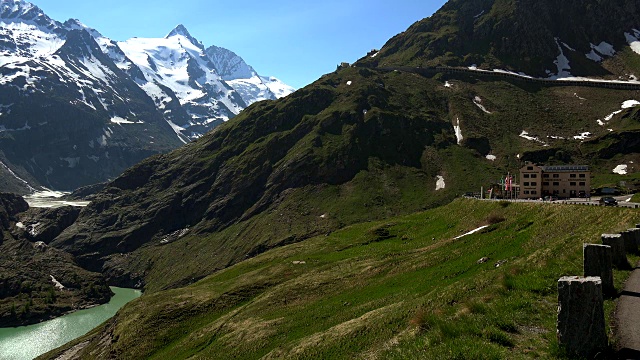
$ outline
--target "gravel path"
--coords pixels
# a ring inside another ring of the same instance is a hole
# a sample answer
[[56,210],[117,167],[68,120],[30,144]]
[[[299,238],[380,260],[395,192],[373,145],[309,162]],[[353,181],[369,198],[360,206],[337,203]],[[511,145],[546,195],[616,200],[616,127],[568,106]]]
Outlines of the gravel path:
[[619,359],[640,359],[640,264],[638,264],[626,283],[623,291],[618,301],[616,314],[617,334],[619,353]]

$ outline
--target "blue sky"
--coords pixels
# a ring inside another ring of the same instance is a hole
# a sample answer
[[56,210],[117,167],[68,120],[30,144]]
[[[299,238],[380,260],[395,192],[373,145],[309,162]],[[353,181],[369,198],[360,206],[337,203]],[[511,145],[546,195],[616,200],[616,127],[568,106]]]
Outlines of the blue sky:
[[336,65],[342,61],[353,62],[366,54],[370,49],[382,47],[389,38],[407,29],[412,23],[429,16],[444,4],[445,0],[402,0],[398,1],[380,0],[325,0],[313,2],[305,2],[289,0],[270,1],[152,0],[113,0],[99,4],[84,0],[32,0],[34,4],[40,7],[51,17],[59,21],[75,18],[115,40],[125,40],[132,37],[163,37],[179,24],[184,24],[193,36],[208,46],[213,45],[228,48],[242,57],[262,75],[276,76],[289,85],[300,88],[318,79],[321,75],[335,70]]

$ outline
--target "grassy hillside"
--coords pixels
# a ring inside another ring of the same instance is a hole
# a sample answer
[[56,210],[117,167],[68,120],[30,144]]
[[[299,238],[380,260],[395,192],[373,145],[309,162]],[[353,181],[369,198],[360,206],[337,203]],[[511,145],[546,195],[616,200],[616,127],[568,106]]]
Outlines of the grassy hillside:
[[[165,359],[210,358],[282,358],[403,359],[410,358],[449,359],[552,358],[558,355],[555,333],[557,304],[556,281],[563,275],[580,275],[582,271],[582,243],[600,242],[600,234],[623,230],[640,221],[640,212],[631,209],[524,203],[507,203],[458,200],[445,206],[405,216],[357,224],[298,243],[276,248],[217,273],[187,287],[147,294],[123,308],[115,318],[85,337],[65,346],[69,348],[81,343],[80,355],[85,358],[107,357]],[[615,271],[616,286],[619,290],[628,272]],[[489,227],[474,234],[454,239],[485,224]],[[614,302],[608,299],[606,306],[609,316]],[[57,350],[44,357],[52,358],[63,350]]]
[[[444,204],[460,194],[486,187],[508,172],[517,172],[523,159],[545,164],[584,163],[595,167],[594,186],[625,180],[632,186],[638,177],[613,175],[611,171],[619,164],[628,163],[630,175],[636,172],[633,164],[640,164],[639,116],[635,109],[625,109],[603,127],[595,121],[621,108],[623,101],[640,98],[635,91],[576,87],[548,88],[508,81],[483,81],[463,76],[430,76],[350,67],[330,75],[280,101],[258,103],[202,139],[172,153],[144,161],[107,186],[83,212],[79,220],[54,241],[53,245],[75,255],[82,266],[94,271],[104,271],[112,284],[129,287],[145,283],[147,292],[184,285],[271,248],[303,240],[359,222],[406,214]],[[435,191],[438,175],[445,179],[446,189]],[[588,131],[594,135],[588,140],[577,140],[572,137]],[[524,130],[541,141],[532,141],[519,136]],[[459,124],[464,139],[457,139],[454,127]],[[496,161],[486,160],[485,155],[496,155]],[[474,101],[483,104],[486,113]]]

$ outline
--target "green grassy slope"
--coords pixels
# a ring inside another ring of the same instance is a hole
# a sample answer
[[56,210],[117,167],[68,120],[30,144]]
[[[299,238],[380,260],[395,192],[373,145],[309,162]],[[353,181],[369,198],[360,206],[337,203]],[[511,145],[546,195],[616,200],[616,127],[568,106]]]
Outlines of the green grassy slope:
[[[545,88],[504,81],[487,81],[438,75],[430,78],[410,73],[350,68],[326,76],[309,86],[280,101],[259,103],[204,138],[170,154],[147,160],[107,186],[76,222],[52,244],[77,256],[81,264],[94,271],[105,271],[111,282],[125,287],[145,282],[147,291],[183,285],[276,246],[295,242],[361,221],[382,219],[444,204],[456,196],[489,185],[508,171],[517,172],[523,159],[545,163],[584,163],[595,166],[595,174],[605,175],[622,162],[640,163],[640,143],[636,134],[639,118],[634,109],[626,109],[602,128],[595,121],[620,108],[623,101],[637,98],[637,92],[579,87]],[[161,247],[162,240],[184,229],[190,230],[180,240]],[[634,176],[607,175],[601,181],[626,180],[633,184]],[[586,143],[572,138],[587,130],[594,136]],[[459,121],[464,140],[458,145],[453,126]],[[435,192],[437,175],[445,178],[446,188]],[[525,130],[545,143],[531,141],[518,136]],[[473,102],[478,96],[490,114],[485,113]],[[485,159],[487,153],[497,156],[496,162]]]
[[[349,226],[339,231],[275,249],[219,272],[187,287],[148,294],[124,307],[114,319],[66,348],[88,341],[79,353],[85,358],[104,357],[166,359],[206,358],[289,358],[448,359],[551,358],[558,355],[555,334],[557,278],[566,275],[580,275],[582,271],[582,243],[599,242],[600,234],[626,229],[640,220],[640,212],[630,209],[540,204],[484,202],[471,200],[457,200],[449,205],[411,215]],[[615,271],[616,287],[620,289],[627,272]],[[459,235],[484,225],[490,225],[480,232],[457,239]],[[611,314],[613,301],[607,300],[607,313]],[[62,350],[56,350],[45,357],[52,358]]]

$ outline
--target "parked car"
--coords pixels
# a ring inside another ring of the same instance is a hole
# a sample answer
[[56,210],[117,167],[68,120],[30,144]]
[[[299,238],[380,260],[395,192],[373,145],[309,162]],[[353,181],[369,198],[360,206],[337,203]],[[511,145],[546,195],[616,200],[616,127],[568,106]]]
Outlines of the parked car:
[[612,197],[602,197],[599,201],[600,204],[606,206],[617,206],[617,204],[618,204],[616,199]]

